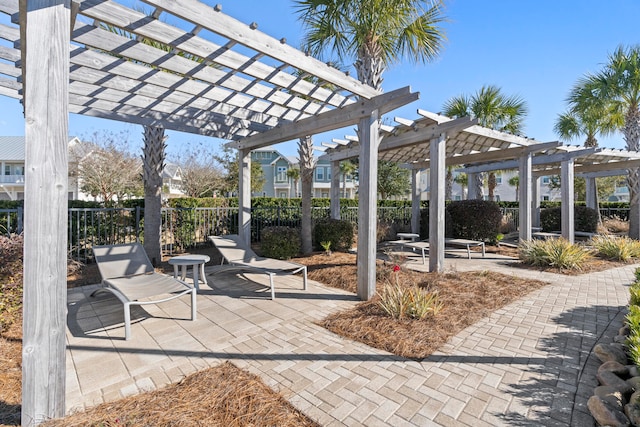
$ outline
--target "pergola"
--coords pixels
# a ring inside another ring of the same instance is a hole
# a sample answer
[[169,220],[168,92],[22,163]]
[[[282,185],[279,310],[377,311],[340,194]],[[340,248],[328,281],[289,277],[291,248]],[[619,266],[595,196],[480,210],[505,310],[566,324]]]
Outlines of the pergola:
[[[446,168],[455,166],[469,175],[469,200],[478,197],[472,184],[480,173],[498,170],[519,169],[519,240],[531,240],[533,224],[538,225],[540,176],[561,174],[562,220],[562,237],[574,242],[574,191],[573,178],[576,173],[585,176],[587,184],[587,206],[597,208],[597,200],[595,181],[596,176],[615,175],[625,175],[627,169],[640,166],[640,153],[608,149],[564,146],[559,142],[542,142],[481,127],[468,118],[453,119],[424,110],[418,110],[419,118],[415,120],[396,118],[397,126],[384,126],[381,131],[382,141],[378,147],[378,159],[403,163],[412,173],[412,232],[418,233],[420,226],[420,191],[418,187],[420,170],[430,169],[429,223],[429,271],[442,271],[444,263],[444,248],[445,180]],[[340,162],[357,156],[362,146],[357,137],[348,136],[343,140],[334,139],[332,143],[324,143],[323,151],[332,164],[332,177],[336,177]],[[331,205],[332,218],[340,216],[337,178],[332,184]]]
[[[247,25],[223,14],[220,6],[211,7],[196,0],[142,0],[153,10],[148,15],[111,0],[0,0],[0,12],[10,17],[11,24],[0,24],[0,37],[10,43],[0,47],[0,94],[21,100],[25,116],[26,156],[23,365],[22,425],[30,425],[64,414],[66,299],[67,160],[68,112],[237,141],[240,161],[240,236],[248,241],[250,237],[250,150],[347,126],[358,125],[362,136],[361,163],[373,165],[369,173],[375,175],[375,158],[368,154],[378,143],[377,121],[383,114],[419,98],[407,88],[383,94],[288,45],[284,39],[277,40],[259,31],[255,23]],[[368,190],[366,178],[360,189],[374,196],[361,201],[361,212],[375,211],[375,187]],[[359,255],[363,265],[368,256],[364,250]],[[363,248],[371,245],[363,236]],[[362,221],[370,224],[375,218]]]

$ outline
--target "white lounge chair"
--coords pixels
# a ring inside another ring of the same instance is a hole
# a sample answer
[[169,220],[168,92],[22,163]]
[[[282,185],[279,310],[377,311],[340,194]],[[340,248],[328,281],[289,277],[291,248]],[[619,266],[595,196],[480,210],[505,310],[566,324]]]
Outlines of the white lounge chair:
[[94,246],[93,251],[102,279],[103,287],[98,289],[90,295],[94,296],[97,292],[106,291],[113,293],[124,305],[125,331],[125,339],[129,340],[131,336],[131,329],[130,306],[155,304],[171,300],[187,294],[191,293],[191,320],[196,320],[196,288],[182,281],[170,276],[155,272],[151,263],[141,244],[137,243],[112,245]]
[[280,274],[294,274],[299,272],[303,272],[303,289],[307,291],[307,267],[304,265],[288,261],[262,257],[257,256],[253,250],[248,245],[241,241],[238,235],[226,235],[222,236],[209,236],[209,240],[214,244],[223,257],[221,265],[216,268],[222,269],[233,269],[252,270],[269,275],[271,294],[271,299],[275,299],[274,276]]

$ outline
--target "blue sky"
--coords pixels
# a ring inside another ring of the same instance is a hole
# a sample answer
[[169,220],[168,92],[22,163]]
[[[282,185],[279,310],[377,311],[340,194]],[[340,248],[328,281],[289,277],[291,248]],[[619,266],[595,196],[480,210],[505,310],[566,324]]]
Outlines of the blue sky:
[[[416,112],[418,108],[439,112],[444,102],[452,96],[474,92],[485,84],[496,84],[507,94],[519,95],[527,101],[529,108],[524,134],[541,141],[557,140],[552,128],[557,115],[566,109],[565,98],[572,85],[585,73],[598,71],[607,60],[607,55],[619,45],[640,44],[637,20],[640,15],[640,1],[634,0],[539,0],[535,1],[499,0],[447,0],[446,5],[447,22],[445,28],[448,40],[442,53],[435,62],[424,65],[413,65],[409,61],[386,70],[383,86],[386,92],[406,85],[420,93],[420,100],[389,114],[411,119],[419,117]],[[215,1],[205,0],[212,5],[221,2],[224,13],[246,23],[257,22],[260,30],[279,39],[285,37],[290,45],[299,46],[303,30],[294,13],[293,2],[289,0],[255,0]],[[83,136],[102,130],[128,130],[134,143],[141,144],[142,127],[107,120],[84,117],[71,114],[69,125],[69,134]],[[0,96],[0,135],[24,135],[24,122],[21,105],[15,100]],[[169,132],[168,149],[170,156],[180,152],[184,145],[203,142],[218,150],[222,141],[176,132]],[[622,136],[618,134],[608,138],[599,138],[600,145],[613,148],[625,148]],[[315,137],[315,144],[348,134],[354,134],[353,130],[346,129]],[[277,145],[278,150],[287,155],[296,154],[296,141]],[[575,139],[572,144],[582,144]]]

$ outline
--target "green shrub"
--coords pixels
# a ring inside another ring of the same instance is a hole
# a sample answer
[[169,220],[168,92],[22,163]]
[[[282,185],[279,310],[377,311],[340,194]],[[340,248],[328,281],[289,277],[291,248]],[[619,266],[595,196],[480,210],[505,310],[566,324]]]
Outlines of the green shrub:
[[640,267],[639,267],[635,269],[634,274],[636,281],[640,281]]
[[453,201],[447,205],[446,211],[449,213],[451,220],[452,237],[475,240],[486,241],[493,241],[499,232],[502,218],[502,212],[497,203],[491,201],[477,200],[464,200],[460,201]]
[[640,257],[640,242],[625,236],[597,235],[590,240],[590,244],[596,249],[599,255],[605,258],[626,262],[628,262],[636,258]]
[[626,321],[630,331],[626,341],[627,354],[636,366],[640,367],[640,306],[636,305],[630,305],[629,312],[626,316]]
[[[421,209],[420,232],[420,238],[424,240],[429,239],[429,211],[428,207],[424,209]],[[453,237],[453,233],[451,216],[448,210],[445,210],[445,237]]]
[[640,283],[637,279],[630,287],[630,303],[628,304],[635,306],[640,306]]
[[320,242],[331,242],[331,246],[334,251],[345,252],[351,249],[353,243],[354,231],[354,227],[352,223],[346,220],[328,219],[316,222],[314,229],[314,240],[317,251],[322,249]]
[[301,247],[300,230],[296,228],[277,226],[275,227],[267,227],[262,230],[261,251],[265,257],[280,259],[289,259],[298,255]]
[[589,251],[578,245],[572,244],[565,239],[559,239],[537,240],[525,241],[520,244],[519,249],[519,254],[520,258],[524,263],[536,266],[545,266],[554,267],[562,269],[571,269],[580,270],[582,266],[591,256]]
[[[594,209],[583,206],[574,206],[574,226],[576,231],[595,233],[598,225],[598,212]],[[561,230],[561,209],[560,207],[541,209],[540,220],[542,231],[549,232]]]

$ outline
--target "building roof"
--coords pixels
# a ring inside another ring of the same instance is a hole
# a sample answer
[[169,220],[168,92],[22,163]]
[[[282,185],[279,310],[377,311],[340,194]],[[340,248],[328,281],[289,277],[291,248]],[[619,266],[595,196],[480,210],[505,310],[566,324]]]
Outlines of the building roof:
[[[25,136],[0,136],[0,161],[9,161],[24,162],[25,158]],[[78,139],[75,137],[69,137],[69,144]]]
[[25,157],[25,140],[24,136],[0,136],[0,160],[5,161],[24,161]]

